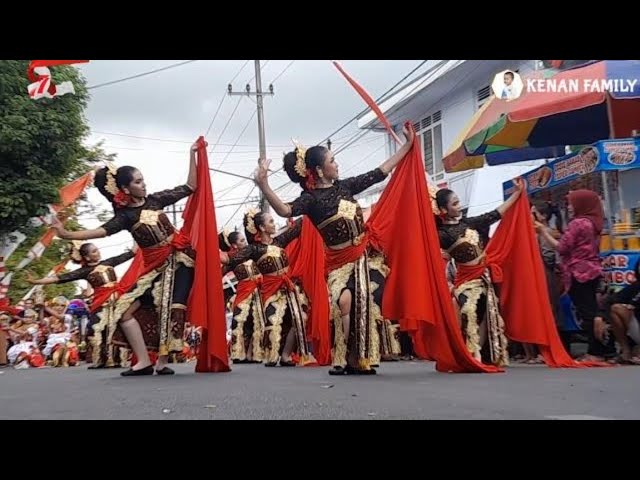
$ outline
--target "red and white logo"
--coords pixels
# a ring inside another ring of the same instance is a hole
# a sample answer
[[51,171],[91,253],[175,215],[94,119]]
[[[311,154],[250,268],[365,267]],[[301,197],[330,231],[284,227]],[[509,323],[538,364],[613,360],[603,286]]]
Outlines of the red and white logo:
[[66,65],[89,62],[89,60],[32,60],[29,65],[27,73],[29,79],[32,83],[28,87],[28,93],[31,98],[35,100],[42,98],[51,98],[71,93],[74,95],[75,91],[72,83],[68,81],[56,86],[52,80],[51,73],[48,67],[60,65]]

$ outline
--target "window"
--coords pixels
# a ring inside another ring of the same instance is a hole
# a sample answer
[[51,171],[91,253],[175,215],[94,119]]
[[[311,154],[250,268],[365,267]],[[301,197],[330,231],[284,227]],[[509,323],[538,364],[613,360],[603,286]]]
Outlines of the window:
[[476,100],[476,110],[480,109],[485,102],[490,98],[492,93],[491,91],[491,87],[492,86],[488,85],[478,90],[477,89]]
[[442,162],[443,149],[442,144],[442,112],[437,110],[434,114],[424,118],[420,121],[413,124],[422,147],[426,171],[431,177],[436,182],[444,179],[445,174]]

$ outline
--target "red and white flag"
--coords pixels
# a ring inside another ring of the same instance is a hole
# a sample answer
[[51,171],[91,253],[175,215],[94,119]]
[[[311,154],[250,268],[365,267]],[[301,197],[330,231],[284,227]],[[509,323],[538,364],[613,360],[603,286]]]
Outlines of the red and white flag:
[[68,81],[55,86],[52,80],[51,73],[48,67],[59,65],[66,65],[89,62],[89,60],[32,60],[29,65],[27,73],[29,79],[32,83],[28,85],[28,93],[31,98],[35,100],[42,98],[51,98],[64,95],[70,93],[74,94],[75,92],[72,82]]

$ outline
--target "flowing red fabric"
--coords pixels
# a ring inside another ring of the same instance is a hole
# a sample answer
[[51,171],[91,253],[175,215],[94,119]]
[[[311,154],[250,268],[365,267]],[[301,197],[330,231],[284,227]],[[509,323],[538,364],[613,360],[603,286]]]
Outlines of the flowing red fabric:
[[485,267],[490,267],[493,283],[500,283],[500,300],[501,312],[505,322],[505,333],[512,340],[523,343],[537,344],[547,364],[551,367],[569,367],[608,366],[608,364],[596,362],[576,362],[569,356],[560,340],[550,304],[543,263],[533,225],[529,200],[526,195],[521,195],[517,202],[504,216],[494,235],[487,245],[484,264],[476,267],[465,267],[459,264],[456,284],[480,277]]
[[255,290],[259,288],[259,281],[261,284],[261,280],[257,281],[252,279],[246,279],[238,282],[236,289],[236,293],[232,308],[234,308],[241,303],[255,292]]
[[189,321],[194,325],[202,327],[202,342],[198,356],[196,372],[230,372],[226,334],[226,312],[224,298],[216,216],[205,141],[203,136],[198,138],[197,190],[189,199],[185,208],[182,232],[188,237],[196,253],[194,280],[188,304]]
[[397,137],[390,124],[371,96],[366,91],[366,90],[359,85],[354,79],[350,77],[338,63],[334,61],[333,64],[342,74],[351,85],[365,101],[370,108],[374,111],[387,130],[391,133],[391,135],[397,139]]
[[174,234],[170,244],[160,247],[145,248],[140,250],[119,285],[117,290],[124,292],[129,291],[140,277],[160,266],[174,250],[183,250],[190,245],[196,252],[194,281],[188,303],[189,322],[202,328],[202,341],[199,351],[196,372],[230,372],[226,336],[226,327],[225,308],[221,277],[220,260],[215,212],[209,170],[208,159],[204,137],[200,137],[197,142],[198,146],[197,156],[198,160],[197,168],[198,188],[188,201],[183,215],[184,223],[182,229]]
[[120,295],[127,292],[133,288],[140,277],[161,266],[167,259],[174,250],[183,250],[190,246],[189,239],[182,231],[173,234],[172,240],[169,244],[159,247],[151,247],[139,249],[127,271],[118,284],[110,288],[96,289],[92,303],[91,311],[95,311],[102,303],[107,300],[112,293],[117,293]]
[[328,291],[324,272],[325,256],[324,242],[321,236],[309,218],[305,216],[302,221],[302,228],[300,236],[289,244],[285,249],[289,260],[289,277],[294,278],[299,278],[303,289],[309,300],[310,308],[307,328],[313,348],[313,353],[319,365],[329,365],[331,361],[331,350],[329,316],[330,309]]
[[[97,310],[115,293],[119,296],[128,291],[133,287],[144,270],[144,254],[142,249],[139,249],[136,253],[131,264],[121,279],[113,287],[96,287],[91,301],[90,310],[91,314]],[[170,252],[170,250],[165,257],[166,258]]]
[[[397,168],[366,224],[370,242],[373,247],[384,252],[391,271],[385,283],[382,311],[384,318],[400,319],[401,329],[410,331],[416,344],[416,350],[421,356],[436,359],[436,370],[447,372],[480,372],[491,373],[503,371],[496,367],[477,362],[470,354],[464,343],[443,269],[438,235],[428,193],[420,146],[420,142],[415,140],[410,151]],[[384,124],[389,132],[397,139],[389,123],[371,97],[341,67],[335,65]],[[407,128],[413,129],[412,124],[406,123]]]
[[279,289],[284,288],[290,291],[294,291],[294,285],[289,275],[287,274],[283,274],[281,275],[265,275],[264,274],[260,291],[262,301],[265,302],[272,296],[277,293]]
[[382,309],[384,318],[400,319],[401,329],[413,332],[414,340],[421,344],[417,348],[420,355],[435,358],[437,371],[454,372],[499,372],[498,368],[477,362],[470,354],[464,343],[444,273],[438,235],[428,195],[420,145],[416,140],[407,155],[398,166],[366,224],[371,245],[385,254],[390,271],[385,284]]
[[195,372],[230,372],[227,344],[227,325],[225,315],[224,297],[222,288],[219,250],[215,211],[209,173],[209,163],[204,137],[199,137],[198,142],[198,187],[195,193],[189,197],[183,216],[184,224],[181,230],[175,233],[170,244],[158,247],[140,249],[119,285],[118,290],[123,292],[129,291],[140,277],[161,266],[174,250],[183,250],[190,245],[196,252],[194,279],[187,307],[190,323],[202,328],[202,338]]
[[370,238],[368,233],[366,233],[360,244],[336,250],[327,248],[325,252],[325,262],[326,260],[325,269],[327,274],[332,271],[339,268],[348,263],[354,262],[363,255],[367,247],[368,247]]
[[91,304],[89,309],[92,314],[99,309],[104,303],[104,302],[108,300],[110,296],[118,290],[118,286],[111,287],[96,287],[94,290],[94,294],[91,301]]

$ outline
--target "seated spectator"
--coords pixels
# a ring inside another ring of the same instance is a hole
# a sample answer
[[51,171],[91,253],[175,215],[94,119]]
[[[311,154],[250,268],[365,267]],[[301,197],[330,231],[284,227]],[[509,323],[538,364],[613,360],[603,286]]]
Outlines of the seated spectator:
[[[640,365],[640,326],[638,319],[640,308],[640,260],[635,267],[635,281],[620,291],[608,296],[599,315],[608,321],[615,338],[620,347],[621,353],[617,358],[617,362],[623,364]],[[598,333],[600,337],[606,336],[606,329],[601,329]]]
[[33,340],[33,335],[36,330],[33,328],[22,334],[18,342],[11,347],[7,353],[9,363],[17,369],[21,369],[33,367],[36,368],[40,367],[44,365],[44,359],[42,355]]
[[9,347],[9,326],[11,318],[10,315],[0,314],[0,368],[3,368],[9,365],[7,356],[7,352]]

